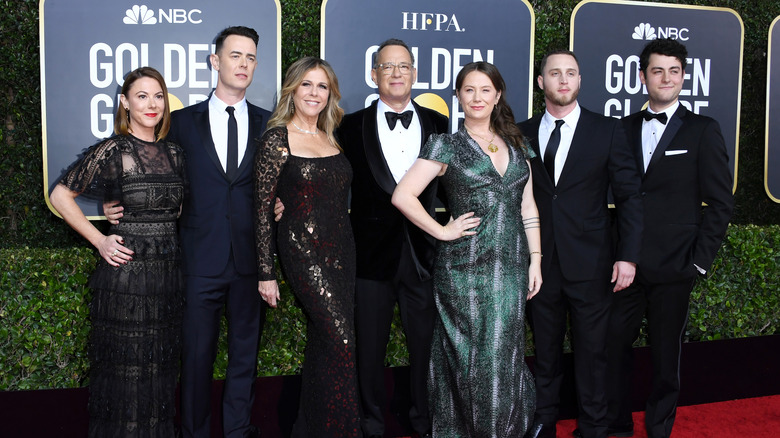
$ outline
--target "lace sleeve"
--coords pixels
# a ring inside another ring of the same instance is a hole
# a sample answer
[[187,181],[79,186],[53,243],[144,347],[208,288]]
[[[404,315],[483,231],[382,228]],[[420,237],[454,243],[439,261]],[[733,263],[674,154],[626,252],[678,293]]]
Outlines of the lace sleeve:
[[169,149],[174,173],[179,176],[182,180],[184,188],[184,196],[185,200],[189,192],[188,178],[185,164],[186,154],[182,147],[175,143],[168,140],[167,145]]
[[115,136],[89,147],[68,169],[58,183],[86,197],[99,200],[120,199],[120,192],[119,179],[122,173],[121,146],[121,137]]
[[289,155],[289,148],[286,128],[272,128],[265,133],[261,139],[255,158],[254,170],[255,174],[255,223],[256,245],[258,257],[258,279],[264,281],[276,279],[276,272],[274,262],[276,235],[276,226],[273,212],[278,182],[281,171]]

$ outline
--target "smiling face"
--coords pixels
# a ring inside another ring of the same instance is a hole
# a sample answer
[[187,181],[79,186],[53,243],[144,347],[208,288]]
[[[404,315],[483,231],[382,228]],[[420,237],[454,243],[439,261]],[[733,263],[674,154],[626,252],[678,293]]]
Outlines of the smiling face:
[[[410,72],[406,74],[402,73],[400,68],[397,67],[393,68],[387,73],[380,68],[375,66],[371,73],[372,80],[377,84],[380,98],[391,107],[405,107],[411,99],[411,93],[412,87],[416,80],[416,69],[412,68]],[[394,63],[397,66],[402,63],[412,64],[412,60],[410,54],[403,46],[395,45],[388,45],[378,52],[376,58],[376,64]]]
[[149,77],[142,77],[133,82],[127,94],[120,95],[120,102],[127,109],[129,116],[129,131],[133,133],[136,137],[149,141],[154,141],[155,137],[154,132],[155,128],[162,118],[165,110],[165,95],[161,86],[156,79]]
[[210,58],[213,68],[218,71],[218,83],[216,89],[217,96],[226,103],[232,104],[243,98],[246,90],[252,82],[254,72],[257,66],[257,47],[251,38],[239,35],[228,35],[218,53],[212,54]]
[[651,54],[649,58],[647,67],[645,71],[640,71],[640,79],[643,84],[646,85],[649,97],[649,104],[652,110],[658,112],[667,108],[676,102],[681,91],[684,76],[684,72],[680,60],[676,57],[657,54]]
[[472,126],[479,121],[489,121],[492,112],[495,106],[499,101],[501,94],[496,88],[488,75],[479,71],[472,71],[466,75],[459,90],[457,91],[457,95],[464,113],[465,119],[465,123]]
[[319,114],[327,105],[330,93],[330,88],[329,79],[325,71],[321,68],[315,68],[308,71],[304,76],[301,82],[296,89],[293,98],[296,114],[304,118],[318,118]]
[[537,83],[540,89],[544,90],[545,98],[545,102],[548,108],[552,106],[564,107],[573,106],[577,98],[579,92],[581,80],[578,64],[575,58],[567,54],[555,54],[548,57],[543,71],[537,78]]

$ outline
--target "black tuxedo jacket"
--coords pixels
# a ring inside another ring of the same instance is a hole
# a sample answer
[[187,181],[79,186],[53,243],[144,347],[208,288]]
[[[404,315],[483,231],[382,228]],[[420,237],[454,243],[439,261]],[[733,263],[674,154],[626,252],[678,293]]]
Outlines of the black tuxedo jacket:
[[[531,161],[535,201],[540,212],[542,248],[542,277],[548,272],[554,249],[556,251],[564,278],[570,281],[595,280],[609,274],[615,260],[638,262],[642,227],[642,204],[639,194],[640,178],[636,170],[634,157],[618,120],[602,116],[581,108],[581,113],[559,181],[556,186],[545,168],[540,154],[538,136],[542,113],[518,125],[529,141],[536,155]],[[618,241],[613,243],[612,218],[608,208],[608,192],[611,187],[616,207]]]
[[[368,107],[345,116],[337,132],[338,139],[353,169],[353,180],[351,190],[351,210],[350,217],[356,245],[357,267],[357,277],[372,280],[389,280],[397,272],[403,241],[408,241],[413,251],[414,261],[421,280],[431,278],[434,253],[435,239],[412,224],[390,203],[396,184],[382,152],[376,124],[377,100]],[[420,106],[413,102],[420,121],[422,134],[421,145],[426,142],[430,134],[447,132],[448,119],[437,112]],[[438,184],[435,179],[419,197],[422,204],[434,217],[434,205]]]
[[184,200],[179,225],[185,272],[189,274],[208,277],[220,275],[227,265],[231,251],[237,271],[244,276],[257,273],[256,253],[254,239],[253,206],[254,190],[253,165],[256,148],[255,138],[259,138],[271,113],[248,103],[249,128],[246,152],[240,164],[236,177],[230,182],[219,160],[211,135],[207,100],[172,113],[171,131],[168,138],[181,146],[186,154],[186,166],[188,181],[188,194]]
[[[692,277],[697,274],[694,264],[708,271],[720,246],[733,210],[732,180],[726,147],[718,123],[711,118],[694,114],[681,105],[670,119],[645,173],[643,164],[642,143],[642,113],[634,113],[622,120],[635,156],[635,164],[642,175],[641,193],[644,204],[645,225],[639,267],[639,272],[650,282],[670,282]],[[702,203],[708,206],[702,210]]]

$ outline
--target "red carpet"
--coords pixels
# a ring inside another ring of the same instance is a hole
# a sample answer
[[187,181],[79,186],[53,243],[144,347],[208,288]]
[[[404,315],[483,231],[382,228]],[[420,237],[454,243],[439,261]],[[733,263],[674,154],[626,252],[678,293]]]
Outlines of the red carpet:
[[[677,415],[671,437],[676,438],[774,438],[780,436],[780,395],[764,397],[743,399],[707,404],[686,406],[678,408]],[[575,420],[565,420],[557,422],[557,438],[572,438],[571,433],[576,426]],[[644,428],[644,412],[634,412],[633,417],[635,425],[635,431],[634,438],[648,438]]]

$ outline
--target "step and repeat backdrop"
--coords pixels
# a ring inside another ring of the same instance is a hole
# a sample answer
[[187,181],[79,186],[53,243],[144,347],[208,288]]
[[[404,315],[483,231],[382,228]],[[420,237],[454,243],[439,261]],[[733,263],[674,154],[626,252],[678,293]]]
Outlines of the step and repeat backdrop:
[[[259,33],[258,64],[252,85],[247,92],[247,100],[270,110],[280,85],[281,55],[280,26],[281,10],[278,0],[226,0],[218,2],[203,0],[174,1],[166,0],[111,0],[42,0],[40,4],[40,36],[44,187],[47,205],[49,193],[66,169],[85,148],[113,134],[113,122],[119,93],[126,74],[139,66],[151,66],[160,71],[166,80],[172,110],[205,100],[216,85],[217,77],[207,61],[217,34],[224,28],[235,25],[244,25],[254,28]],[[89,218],[96,218],[99,212],[97,203],[77,198],[82,209]]]
[[687,46],[688,56],[682,91],[679,97],[681,104],[695,113],[712,117],[719,122],[729,154],[730,163],[736,190],[743,41],[744,30],[742,20],[734,10],[723,8],[622,1],[595,1],[582,1],[574,10],[572,16],[571,47],[580,59],[582,80],[579,102],[585,107],[608,116],[622,117],[643,109],[647,103],[647,92],[639,77],[639,55],[648,41],[658,38],[672,38]]
[[765,162],[765,189],[769,197],[776,203],[780,203],[780,30],[778,26],[779,16],[772,23],[769,30],[767,55],[768,59],[767,76],[766,131]]
[[[244,25],[256,29],[260,35],[258,51],[259,64],[246,98],[253,103],[272,111],[281,81],[281,10],[278,0],[170,1],[41,0],[40,7],[40,32],[44,189],[46,200],[54,183],[86,147],[113,134],[113,116],[124,75],[140,66],[153,66],[163,74],[169,88],[172,110],[205,100],[217,82],[208,60],[217,33],[227,26]],[[464,64],[482,59],[498,66],[508,86],[506,95],[518,121],[530,117],[536,76],[534,55],[535,15],[527,0],[442,0],[384,2],[376,0],[324,0],[321,5],[321,55],[331,63],[339,78],[344,110],[350,112],[363,108],[379,97],[370,76],[373,56],[379,44],[389,38],[402,38],[413,50],[418,75],[412,98],[418,103],[449,116],[451,132],[458,129],[463,115],[454,94],[454,80]],[[680,101],[691,111],[712,117],[720,123],[728,149],[735,190],[738,164],[740,107],[744,26],[737,12],[727,8],[614,0],[584,0],[572,11],[570,46],[581,62],[582,85],[579,100],[582,106],[608,116],[621,117],[642,109],[647,103],[647,93],[639,79],[639,53],[648,40],[671,37],[686,45],[689,55]],[[780,203],[780,84],[780,61],[777,19],[769,31],[765,181],[768,196]],[[98,218],[99,205],[80,200],[81,206],[90,218]]]
[[477,2],[470,0],[429,1],[399,0],[393,2],[357,0],[325,0],[322,5],[321,56],[331,64],[338,76],[342,94],[342,107],[349,113],[367,106],[378,97],[376,86],[371,79],[372,57],[380,43],[391,37],[403,40],[413,49],[417,70],[417,82],[413,88],[413,98],[418,104],[437,110],[450,118],[452,132],[456,131],[463,116],[454,93],[455,80],[463,65],[473,61],[487,61],[497,66],[507,85],[506,97],[517,118],[523,120],[530,115],[532,94],[531,83],[533,70],[534,12],[526,0],[492,0]]

